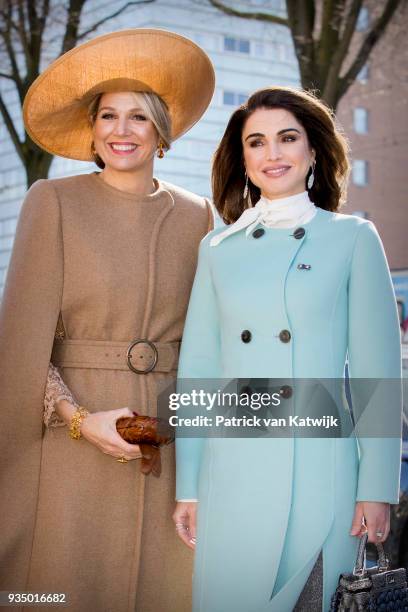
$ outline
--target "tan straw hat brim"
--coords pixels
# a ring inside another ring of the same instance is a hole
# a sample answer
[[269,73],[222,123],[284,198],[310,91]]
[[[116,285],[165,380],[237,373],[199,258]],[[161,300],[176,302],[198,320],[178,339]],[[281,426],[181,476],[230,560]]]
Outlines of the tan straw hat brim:
[[200,118],[208,107],[214,91],[215,77],[212,63],[203,50],[190,40],[172,32],[155,29],[129,29],[100,36],[69,51],[52,63],[32,84],[24,100],[23,115],[26,129],[32,140],[45,150],[53,154],[80,160],[92,160],[91,150],[92,134],[87,111],[88,104],[95,94],[111,91],[145,91],[157,93],[167,103],[172,123],[172,140],[178,138],[192,127]]

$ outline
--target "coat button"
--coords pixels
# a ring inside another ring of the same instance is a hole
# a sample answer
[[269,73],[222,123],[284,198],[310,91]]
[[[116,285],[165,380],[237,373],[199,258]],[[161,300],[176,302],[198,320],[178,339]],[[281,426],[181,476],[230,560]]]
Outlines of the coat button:
[[304,228],[300,227],[294,231],[293,235],[295,239],[300,239],[304,237],[305,233],[306,233]]
[[252,335],[250,331],[248,330],[244,330],[243,332],[242,330],[241,336],[242,342],[247,343],[248,343],[251,341]]
[[284,343],[288,343],[291,339],[291,334],[289,330],[282,330],[279,334],[279,339]]
[[265,234],[265,230],[261,228],[259,228],[255,230],[252,235],[255,239],[257,239],[261,237]]
[[293,390],[291,386],[287,385],[283,385],[279,390],[279,392],[280,396],[284,399],[288,399],[292,396],[293,392]]

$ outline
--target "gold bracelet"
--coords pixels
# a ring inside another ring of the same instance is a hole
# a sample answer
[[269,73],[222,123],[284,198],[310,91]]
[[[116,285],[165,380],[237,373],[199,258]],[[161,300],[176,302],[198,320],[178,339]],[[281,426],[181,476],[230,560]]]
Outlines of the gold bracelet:
[[71,419],[70,425],[69,434],[72,439],[79,440],[81,437],[81,425],[83,420],[89,415],[89,411],[82,407],[78,407]]

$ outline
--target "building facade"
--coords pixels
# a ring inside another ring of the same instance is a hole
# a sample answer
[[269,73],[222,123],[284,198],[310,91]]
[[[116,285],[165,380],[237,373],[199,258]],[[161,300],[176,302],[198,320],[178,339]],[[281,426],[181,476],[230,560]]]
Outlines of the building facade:
[[[254,89],[276,83],[291,85],[299,85],[298,69],[291,38],[286,27],[252,21],[248,27],[245,21],[225,15],[216,9],[197,0],[157,0],[149,4],[132,7],[116,19],[108,22],[98,30],[98,34],[131,27],[151,27],[171,30],[191,38],[207,52],[214,64],[216,72],[216,89],[210,106],[202,120],[187,134],[177,141],[163,159],[156,160],[155,173],[157,177],[177,184],[202,195],[210,196],[210,176],[211,158],[231,113]],[[18,216],[26,190],[25,175],[4,124],[0,124],[0,292],[3,287]],[[96,165],[54,157],[49,177],[64,176],[96,170]],[[103,11],[112,12],[112,2],[90,0],[88,7],[83,19],[83,27],[99,19]],[[11,109],[22,131],[19,104],[16,95],[9,83],[0,79],[3,95],[12,102]],[[263,3],[263,10],[278,11],[284,14],[285,0],[272,0]],[[251,3],[242,3],[243,8],[260,4],[255,0]]]
[[[404,24],[400,19],[408,16],[407,11],[398,13],[400,18],[390,23],[384,36],[378,43],[356,81],[341,101],[338,110],[338,117],[350,142],[353,164],[348,193],[348,203],[343,212],[357,212],[374,222],[383,240],[390,266],[393,270],[408,269],[408,193],[406,175],[406,168],[408,149],[408,52]],[[382,4],[373,2],[361,12],[355,44],[359,43]]]
[[[114,20],[108,21],[98,30],[98,34],[130,27],[153,27],[171,30],[191,38],[209,54],[216,69],[216,89],[210,106],[203,118],[190,132],[177,141],[162,160],[156,160],[156,176],[203,195],[210,195],[210,177],[211,158],[233,110],[255,89],[273,84],[299,86],[299,73],[289,30],[283,26],[265,22],[244,20],[229,16],[198,0],[156,0],[151,3],[132,7]],[[350,139],[353,157],[353,173],[349,193],[349,201],[344,213],[358,212],[372,219],[379,228],[392,268],[408,267],[405,233],[408,228],[405,189],[403,178],[405,153],[407,149],[406,128],[402,126],[407,102],[407,56],[396,59],[392,52],[394,39],[390,42],[391,31],[379,45],[367,66],[340,104],[339,117]],[[0,122],[0,294],[3,287],[18,216],[26,190],[25,174],[4,124]],[[50,173],[51,178],[96,170],[95,165],[54,157]],[[245,10],[256,9],[285,16],[285,0],[252,0],[234,3],[234,7]],[[112,1],[89,0],[82,22],[84,28],[112,11]],[[10,104],[11,113],[22,133],[21,113],[16,93],[8,81],[0,78],[0,87],[3,95]],[[51,44],[45,55],[44,67],[55,55]]]

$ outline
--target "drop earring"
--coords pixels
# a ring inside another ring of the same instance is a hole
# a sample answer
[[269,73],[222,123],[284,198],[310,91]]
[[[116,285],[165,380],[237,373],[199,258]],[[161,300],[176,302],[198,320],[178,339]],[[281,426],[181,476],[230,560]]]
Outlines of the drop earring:
[[243,194],[243,199],[247,201],[247,208],[252,208],[252,204],[251,195],[249,187],[249,181],[247,173],[245,171],[245,184]]
[[163,143],[160,140],[157,153],[157,157],[161,159],[164,157]]
[[311,166],[311,170],[312,170],[307,182],[307,187],[309,191],[313,186],[315,178],[314,172],[315,170],[316,165],[316,161],[314,159]]
[[245,183],[243,194],[243,199],[245,200],[247,197],[249,189],[248,186],[248,177],[245,171],[245,178],[246,176]]

